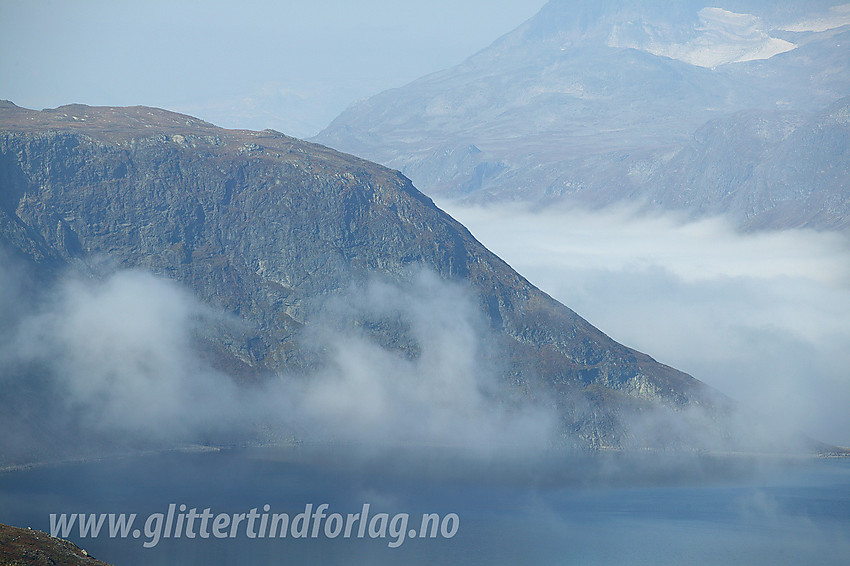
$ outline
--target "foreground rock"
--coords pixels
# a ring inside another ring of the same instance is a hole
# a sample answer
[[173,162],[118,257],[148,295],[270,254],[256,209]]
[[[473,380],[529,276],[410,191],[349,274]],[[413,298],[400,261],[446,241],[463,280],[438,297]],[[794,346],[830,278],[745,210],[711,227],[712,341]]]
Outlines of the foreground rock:
[[89,556],[87,552],[68,541],[50,536],[40,531],[28,529],[23,529],[0,524],[0,564],[7,566],[108,566],[106,563]]

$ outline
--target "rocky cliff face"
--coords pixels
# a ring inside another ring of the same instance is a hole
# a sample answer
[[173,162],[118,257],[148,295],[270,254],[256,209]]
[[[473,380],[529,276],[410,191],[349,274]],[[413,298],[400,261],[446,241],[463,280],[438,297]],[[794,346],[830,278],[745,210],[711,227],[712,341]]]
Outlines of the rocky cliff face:
[[[68,265],[95,273],[105,261],[119,267],[139,267],[184,284],[205,303],[241,319],[241,324],[204,328],[202,338],[221,368],[238,380],[275,379],[270,374],[309,369],[316,361],[298,338],[313,323],[315,298],[337,294],[374,273],[396,280],[404,279],[412,267],[422,265],[443,279],[469,286],[505,357],[502,379],[529,395],[553,394],[560,403],[564,436],[584,446],[629,446],[655,442],[629,426],[627,416],[659,407],[673,416],[693,407],[713,407],[715,396],[697,380],[617,343],[535,287],[489,251],[398,172],[278,133],[225,130],[189,117],[151,108],[98,108],[75,105],[35,112],[6,103],[0,106],[0,240],[6,252],[23,259],[43,277]],[[404,324],[369,327],[376,340],[387,348],[407,348]]]

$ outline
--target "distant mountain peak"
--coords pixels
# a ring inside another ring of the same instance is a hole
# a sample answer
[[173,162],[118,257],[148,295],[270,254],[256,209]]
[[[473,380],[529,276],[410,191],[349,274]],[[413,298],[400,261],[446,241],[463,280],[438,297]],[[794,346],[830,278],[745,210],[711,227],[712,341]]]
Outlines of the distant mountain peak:
[[[745,111],[816,113],[850,93],[850,5],[830,0],[795,2],[744,0],[664,2],[654,0],[594,1],[552,0],[532,18],[456,67],[425,76],[403,87],[384,92],[350,107],[313,139],[401,170],[428,194],[479,202],[502,199],[544,202],[572,199],[597,206],[624,199],[649,200],[659,186],[642,186],[629,170],[665,170],[663,155],[690,143],[695,133],[707,122]],[[764,202],[733,213],[753,227],[752,218],[773,207],[776,201],[759,188],[760,196],[741,196],[740,204],[751,198]],[[831,200],[803,213],[806,225],[827,217],[832,227],[839,207]],[[710,187],[714,192],[749,191],[748,185],[722,186]],[[790,218],[794,203],[788,202],[779,218]],[[775,126],[779,132],[789,123],[786,116]],[[478,154],[462,150],[471,144],[480,149]]]
[[[796,48],[796,43],[773,36],[774,27],[760,15],[746,11],[746,3],[736,2],[713,4],[704,1],[670,2],[648,1],[633,2],[580,2],[554,1],[549,3],[533,18],[500,41],[506,47],[523,43],[557,42],[562,49],[584,45],[606,45],[610,47],[631,48],[705,67],[714,67],[724,64],[766,59]],[[835,22],[844,16],[839,12],[830,21]],[[753,4],[750,8],[764,8]]]

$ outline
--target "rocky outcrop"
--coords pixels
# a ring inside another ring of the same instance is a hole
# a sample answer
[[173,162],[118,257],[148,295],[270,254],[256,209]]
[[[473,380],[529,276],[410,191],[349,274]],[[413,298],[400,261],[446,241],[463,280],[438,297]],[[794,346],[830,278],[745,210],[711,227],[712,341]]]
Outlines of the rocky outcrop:
[[0,563],[9,566],[50,566],[54,565],[73,566],[108,566],[105,562],[95,559],[84,550],[65,540],[53,537],[43,532],[30,529],[23,529],[0,524]]

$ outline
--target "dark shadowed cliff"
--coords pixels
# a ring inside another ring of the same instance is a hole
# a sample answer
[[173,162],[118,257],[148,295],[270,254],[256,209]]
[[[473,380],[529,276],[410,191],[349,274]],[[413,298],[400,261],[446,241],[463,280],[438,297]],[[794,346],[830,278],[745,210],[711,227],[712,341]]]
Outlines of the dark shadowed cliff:
[[[539,290],[481,245],[465,228],[434,205],[401,174],[369,162],[269,130],[261,132],[226,130],[190,117],[150,108],[105,108],[74,105],[37,112],[4,102],[0,107],[0,242],[7,253],[28,267],[35,288],[69,267],[95,276],[105,268],[141,268],[183,284],[205,303],[242,321],[210,326],[199,332],[199,343],[215,366],[243,383],[272,378],[274,373],[307,372],[321,361],[298,339],[314,320],[316,299],[336,295],[374,274],[401,281],[419,266],[471,288],[503,359],[499,367],[502,380],[533,399],[555,398],[560,407],[564,438],[581,446],[617,447],[689,442],[690,433],[662,426],[671,436],[661,439],[631,425],[631,417],[658,410],[673,419],[696,407],[707,407],[711,421],[720,418],[712,403],[718,397],[697,380],[618,343]],[[384,347],[418,355],[404,326],[353,320]]]

